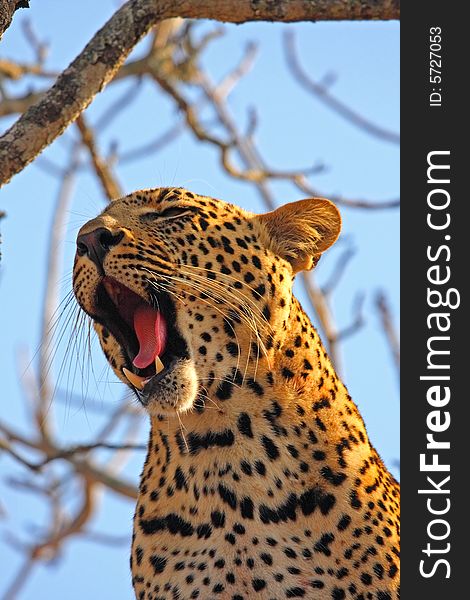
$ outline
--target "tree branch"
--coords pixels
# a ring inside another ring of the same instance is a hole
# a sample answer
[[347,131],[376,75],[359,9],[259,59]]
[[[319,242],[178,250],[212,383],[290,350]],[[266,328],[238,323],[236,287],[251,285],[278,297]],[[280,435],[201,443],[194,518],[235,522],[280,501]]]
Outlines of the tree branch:
[[22,8],[29,8],[29,4],[28,0],[0,0],[0,41],[6,29],[10,26],[14,14],[17,9]]
[[11,582],[4,594],[1,598],[1,600],[13,600],[18,597],[18,595],[30,576],[36,563],[34,558],[27,554],[25,561],[21,564],[20,568],[14,578]]
[[394,365],[399,379],[400,373],[400,344],[397,333],[394,327],[391,311],[388,300],[384,292],[381,289],[376,296],[375,303],[380,317],[382,328],[392,355]]
[[42,150],[59,136],[69,124],[75,120],[112,78],[127,56],[144,35],[161,20],[173,17],[208,19],[237,23],[261,20],[286,22],[353,19],[398,19],[400,12],[398,0],[317,0],[309,2],[302,0],[238,0],[235,7],[234,0],[176,0],[170,3],[165,0],[132,0],[121,7],[92,39],[82,52],[58,78],[56,82],[40,101],[29,108],[0,139],[0,185],[5,184],[33,160]]
[[400,199],[396,198],[389,200],[378,202],[361,199],[352,199],[337,195],[318,191],[317,189],[313,188],[304,176],[299,175],[292,181],[302,192],[307,194],[310,197],[326,197],[336,204],[338,205],[368,210],[384,210],[398,208],[400,205]]
[[284,45],[288,64],[293,75],[300,85],[320,100],[327,106],[348,121],[360,129],[371,135],[388,142],[399,145],[400,141],[400,137],[398,133],[386,129],[377,125],[354,110],[333,96],[329,91],[326,86],[311,79],[303,70],[296,52],[294,41],[294,36],[292,32],[287,32],[284,39]]
[[105,195],[111,201],[122,196],[121,188],[110,166],[99,154],[96,145],[95,137],[93,132],[86,122],[83,114],[77,118],[76,123],[81,136],[82,142],[89,152],[93,168],[100,182]]
[[302,274],[302,278],[308,297],[317,316],[325,337],[329,355],[336,371],[341,374],[342,367],[338,341],[338,330],[332,314],[331,308],[324,293],[316,282],[313,272],[305,271]]

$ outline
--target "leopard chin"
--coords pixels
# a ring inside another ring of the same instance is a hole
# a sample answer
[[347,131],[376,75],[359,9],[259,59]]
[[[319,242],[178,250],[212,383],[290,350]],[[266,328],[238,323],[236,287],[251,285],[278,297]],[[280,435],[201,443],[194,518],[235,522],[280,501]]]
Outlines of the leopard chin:
[[176,358],[165,368],[147,381],[142,390],[135,390],[140,402],[150,415],[157,417],[162,416],[174,416],[175,412],[182,413],[192,409],[197,398],[198,380],[195,365],[191,359],[181,358]]

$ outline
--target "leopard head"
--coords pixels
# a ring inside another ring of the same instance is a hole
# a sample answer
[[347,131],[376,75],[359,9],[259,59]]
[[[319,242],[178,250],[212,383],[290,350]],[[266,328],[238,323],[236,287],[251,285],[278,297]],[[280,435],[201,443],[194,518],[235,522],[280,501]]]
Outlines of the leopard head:
[[73,287],[78,303],[91,318],[106,357],[116,375],[135,392],[142,405],[155,417],[196,409],[200,400],[212,390],[222,400],[230,381],[240,384],[248,377],[255,378],[258,370],[272,365],[288,331],[293,279],[300,270],[313,268],[321,255],[339,236],[341,221],[335,205],[328,200],[315,198],[290,203],[268,213],[257,215],[225,202],[194,194],[183,189],[161,188],[139,191],[114,201],[97,217],[86,223],[79,231],[73,275]]

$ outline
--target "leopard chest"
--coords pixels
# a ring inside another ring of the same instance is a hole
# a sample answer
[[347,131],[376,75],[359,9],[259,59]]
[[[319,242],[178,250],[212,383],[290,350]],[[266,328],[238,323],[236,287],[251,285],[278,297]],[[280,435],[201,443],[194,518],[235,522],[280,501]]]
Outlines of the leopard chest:
[[[338,460],[351,468],[367,460],[368,445],[359,443],[357,448],[339,450],[318,426],[310,425],[304,415],[282,415],[286,410],[269,402],[262,411],[241,412],[209,430],[195,431],[187,420],[183,428],[154,422],[135,515],[132,560],[133,583],[138,598],[252,598],[296,597],[329,598],[346,574],[353,572],[357,590],[364,586],[360,579],[361,573],[352,565],[364,555],[373,559],[373,537],[364,530],[364,509],[351,474],[340,468]],[[364,484],[372,482],[374,470],[371,466],[368,474],[363,475]]]

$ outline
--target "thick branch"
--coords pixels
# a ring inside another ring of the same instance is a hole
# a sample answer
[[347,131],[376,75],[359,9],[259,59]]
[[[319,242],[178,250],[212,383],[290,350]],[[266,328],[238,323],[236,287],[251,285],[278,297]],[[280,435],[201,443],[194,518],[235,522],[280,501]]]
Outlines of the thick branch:
[[27,110],[0,140],[0,185],[5,184],[35,158],[40,152],[63,132],[91,102],[95,95],[103,89],[141,38],[162,19],[177,17],[208,19],[237,23],[260,20],[285,22],[354,19],[398,19],[400,11],[398,0],[315,0],[308,2],[301,0],[194,0],[134,0],[128,2],[114,14],[104,27],[96,34],[82,52],[58,78],[56,82],[41,100]]
[[30,3],[26,0],[0,0],[0,41],[3,34],[10,25],[15,11],[19,8],[28,8]]

